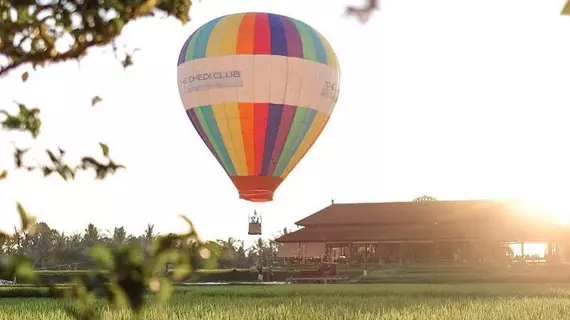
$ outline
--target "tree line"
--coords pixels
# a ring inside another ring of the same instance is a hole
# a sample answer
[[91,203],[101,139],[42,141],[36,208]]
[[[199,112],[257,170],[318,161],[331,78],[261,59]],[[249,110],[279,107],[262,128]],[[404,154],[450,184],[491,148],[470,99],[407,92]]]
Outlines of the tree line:
[[[89,255],[89,249],[97,245],[105,245],[109,247],[118,247],[122,245],[134,245],[139,246],[144,250],[148,249],[159,235],[154,229],[154,225],[148,224],[144,232],[139,235],[128,234],[123,226],[116,227],[112,230],[102,230],[91,223],[87,225],[83,232],[77,232],[69,234],[50,228],[46,222],[39,222],[27,231],[15,230],[12,237],[6,238],[0,245],[0,255],[6,256],[15,255],[25,256],[29,259],[34,269],[39,270],[79,270],[92,268],[94,264]],[[215,241],[206,241],[206,245],[215,256],[217,268],[249,268],[259,264],[266,266],[273,265],[277,257],[278,243],[273,239],[266,240],[259,238],[249,247],[244,246],[244,241],[230,237],[226,239],[219,239]],[[282,234],[288,233],[287,229],[283,229]]]

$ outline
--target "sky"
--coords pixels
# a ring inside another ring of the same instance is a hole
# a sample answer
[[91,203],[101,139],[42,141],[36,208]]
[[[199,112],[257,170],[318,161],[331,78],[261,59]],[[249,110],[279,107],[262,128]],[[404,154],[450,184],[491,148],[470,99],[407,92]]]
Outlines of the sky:
[[[13,108],[13,100],[40,107],[43,124],[41,136],[35,142],[21,134],[0,132],[0,168],[12,168],[12,143],[33,147],[39,161],[41,149],[63,146],[72,162],[86,154],[97,154],[99,140],[109,144],[113,158],[128,168],[103,181],[95,181],[91,173],[81,173],[74,182],[64,182],[56,176],[45,179],[38,174],[12,171],[8,179],[0,183],[0,229],[9,230],[18,222],[15,203],[19,201],[38,219],[67,232],[82,231],[90,221],[105,230],[122,225],[130,232],[140,234],[150,222],[160,234],[186,230],[179,213],[190,217],[203,239],[239,238],[251,242],[253,238],[247,235],[247,217],[254,209],[262,213],[264,237],[270,237],[304,217],[334,202],[365,202],[408,201],[425,194],[441,199],[484,199],[517,198],[545,207],[570,220],[570,205],[564,201],[569,189],[570,96],[566,93],[570,85],[570,17],[559,16],[564,0],[381,0],[382,8],[365,24],[344,15],[345,6],[362,2],[343,0],[207,0],[194,2],[190,14],[192,19],[186,26],[173,19],[142,19],[127,26],[118,41],[130,48],[138,48],[132,67],[124,71],[109,48],[94,49],[80,61],[55,64],[36,71],[23,67],[0,80],[0,105]],[[277,190],[274,202],[255,204],[240,200],[233,184],[195,131],[184,112],[175,80],[178,54],[186,38],[201,25],[221,15],[248,11],[263,11],[287,15],[310,24],[329,40],[341,64],[340,96],[331,119],[317,142]],[[104,100],[92,108],[89,100],[97,94]],[[20,73],[30,71],[29,82],[21,83]]]

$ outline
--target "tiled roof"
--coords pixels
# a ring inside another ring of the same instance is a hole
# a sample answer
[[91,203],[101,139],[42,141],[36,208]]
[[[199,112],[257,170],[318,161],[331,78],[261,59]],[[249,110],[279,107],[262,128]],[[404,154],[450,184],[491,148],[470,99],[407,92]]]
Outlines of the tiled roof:
[[543,217],[545,213],[536,211],[531,212],[530,208],[513,201],[485,200],[464,200],[458,201],[395,202],[387,203],[363,203],[333,204],[295,223],[301,226],[327,225],[384,224],[412,223],[430,223],[448,221],[474,222],[495,221],[508,221],[527,220],[528,216],[536,218]]
[[499,224],[493,223],[478,224],[468,223],[438,223],[437,225],[405,224],[390,226],[354,226],[338,227],[334,226],[316,227],[307,227],[285,235],[276,240],[281,243],[294,242],[338,242],[365,241],[411,241],[434,240],[463,240],[484,239],[509,242],[525,241],[545,241],[557,239],[568,239],[570,235],[569,230],[553,224],[541,223],[503,223]]

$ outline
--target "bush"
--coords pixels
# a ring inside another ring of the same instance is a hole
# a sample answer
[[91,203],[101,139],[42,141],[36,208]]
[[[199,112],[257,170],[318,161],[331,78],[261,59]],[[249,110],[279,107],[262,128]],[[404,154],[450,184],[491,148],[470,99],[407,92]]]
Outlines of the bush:
[[[32,282],[28,281],[24,281],[20,279],[16,279],[18,284],[34,284],[41,285],[64,284],[71,283],[75,277],[78,277],[87,282],[91,271],[87,270],[67,270],[63,271],[51,270],[41,271],[36,271],[36,280]],[[97,275],[99,272],[94,274]]]
[[64,288],[66,287],[62,287],[51,289],[49,287],[33,286],[7,286],[0,288],[0,298],[53,298],[62,296]]

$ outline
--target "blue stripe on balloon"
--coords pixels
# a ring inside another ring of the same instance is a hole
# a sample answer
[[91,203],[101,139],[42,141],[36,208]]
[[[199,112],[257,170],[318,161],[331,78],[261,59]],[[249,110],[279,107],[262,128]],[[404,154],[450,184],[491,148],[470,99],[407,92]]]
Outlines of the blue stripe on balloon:
[[212,143],[217,146],[221,154],[222,161],[226,164],[228,173],[230,175],[236,175],[236,171],[232,161],[227,150],[222,137],[215,117],[211,105],[201,106],[200,108],[208,127],[213,139]]
[[305,27],[310,36],[311,36],[313,44],[315,49],[316,57],[317,61],[322,63],[327,64],[327,57],[325,49],[320,37],[319,37],[314,29],[306,24],[302,22],[301,22]]
[[198,37],[194,50],[194,54],[193,58],[196,59],[204,58],[205,56],[209,38],[212,31],[220,19],[224,17],[219,17],[209,22],[202,27],[201,26],[201,31]]
[[268,18],[270,27],[271,51],[272,55],[277,55],[288,56],[287,43],[286,35],[283,23],[279,15],[272,14],[268,14]]

